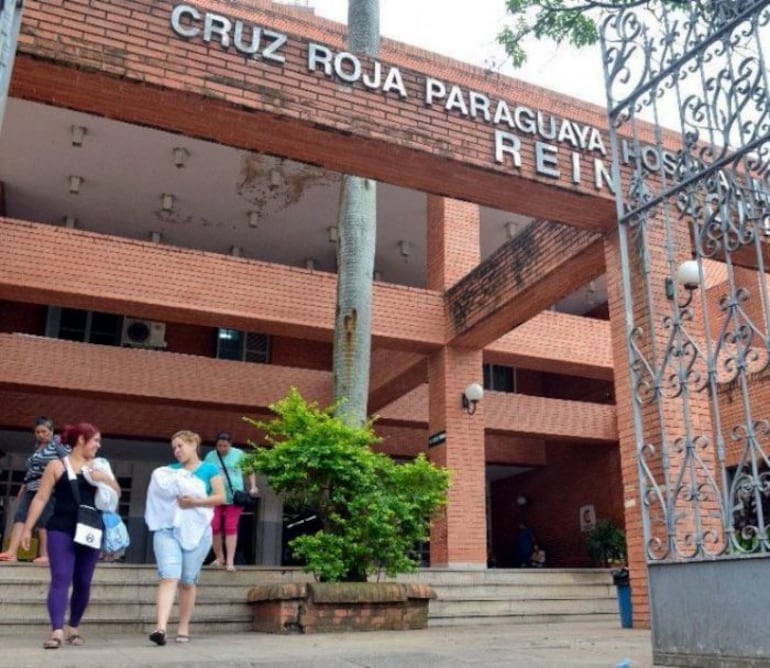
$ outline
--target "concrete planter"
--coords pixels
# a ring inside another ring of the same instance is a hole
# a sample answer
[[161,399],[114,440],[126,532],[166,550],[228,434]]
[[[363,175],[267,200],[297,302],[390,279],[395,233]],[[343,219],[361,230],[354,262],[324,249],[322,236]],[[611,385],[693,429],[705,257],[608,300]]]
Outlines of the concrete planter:
[[429,600],[436,597],[434,591],[426,585],[387,583],[291,583],[256,586],[249,590],[247,599],[252,609],[253,630],[270,633],[315,633],[353,631],[422,629],[427,627]]

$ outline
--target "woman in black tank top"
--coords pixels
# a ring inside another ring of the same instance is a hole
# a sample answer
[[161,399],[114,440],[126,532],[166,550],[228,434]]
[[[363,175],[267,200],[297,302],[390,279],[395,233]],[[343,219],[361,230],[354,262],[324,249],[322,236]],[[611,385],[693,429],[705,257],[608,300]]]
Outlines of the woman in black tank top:
[[[74,426],[66,427],[62,435],[62,442],[71,448],[71,454],[65,459],[52,460],[44,471],[39,490],[32,500],[22,536],[22,546],[27,548],[31,539],[32,528],[51,497],[55,499],[54,511],[47,524],[49,561],[51,579],[47,601],[52,633],[43,646],[47,649],[58,649],[64,641],[72,645],[81,645],[85,642],[79,632],[79,625],[88,603],[92,578],[99,555],[99,545],[94,548],[75,543],[74,538],[79,504],[94,506],[96,487],[85,479],[84,472],[88,471],[91,481],[109,484],[120,497],[120,489],[116,481],[104,472],[91,468],[93,460],[101,446],[101,435],[97,428],[86,422]],[[75,474],[79,501],[75,497],[73,487],[66,470],[65,461]],[[64,631],[64,616],[69,603],[70,614],[66,637]]]

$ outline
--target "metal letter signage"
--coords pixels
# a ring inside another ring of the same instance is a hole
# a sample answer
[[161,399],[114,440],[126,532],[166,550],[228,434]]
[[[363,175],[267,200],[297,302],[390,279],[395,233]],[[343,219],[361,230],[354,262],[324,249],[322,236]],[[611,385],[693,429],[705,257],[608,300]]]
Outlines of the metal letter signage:
[[200,36],[203,42],[218,42],[224,51],[232,45],[239,53],[254,58],[279,63],[285,63],[287,57],[280,51],[287,41],[285,34],[238,20],[234,20],[214,12],[207,12],[203,14],[193,6],[181,3],[173,8],[170,18],[172,30],[182,38],[191,39]]

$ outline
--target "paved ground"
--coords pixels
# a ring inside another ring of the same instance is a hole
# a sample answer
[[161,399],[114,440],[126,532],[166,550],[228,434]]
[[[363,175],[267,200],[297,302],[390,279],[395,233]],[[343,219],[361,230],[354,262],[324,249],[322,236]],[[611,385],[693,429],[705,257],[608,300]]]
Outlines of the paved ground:
[[57,650],[42,650],[44,635],[0,636],[0,667],[16,668],[39,667],[115,668],[140,666],[194,668],[260,667],[283,668],[555,668],[613,668],[624,659],[628,659],[632,668],[652,668],[650,632],[586,624],[557,624],[445,627],[421,631],[354,633],[280,636],[252,633],[194,637],[188,645],[170,643],[163,647],[154,646],[144,636],[128,635],[100,636],[97,628],[81,627],[88,643],[81,647],[64,646]]

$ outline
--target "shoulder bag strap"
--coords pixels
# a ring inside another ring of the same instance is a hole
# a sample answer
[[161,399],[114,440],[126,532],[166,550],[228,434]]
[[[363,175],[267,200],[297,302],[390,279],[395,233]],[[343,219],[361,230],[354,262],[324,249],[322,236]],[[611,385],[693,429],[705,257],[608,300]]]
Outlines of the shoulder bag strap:
[[68,456],[61,459],[65,467],[74,497],[77,504],[79,507],[81,505],[80,496],[77,481],[77,477],[74,472],[70,464]]
[[231,495],[234,494],[233,486],[232,485],[228,470],[221,455],[218,450],[215,449],[216,452],[222,465],[222,468],[225,474],[230,491]]

